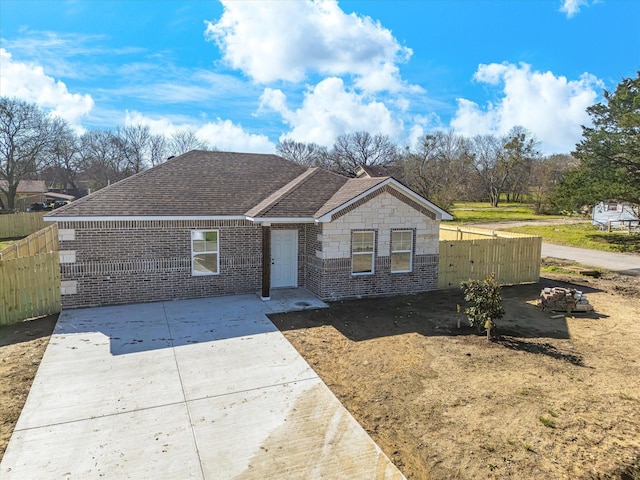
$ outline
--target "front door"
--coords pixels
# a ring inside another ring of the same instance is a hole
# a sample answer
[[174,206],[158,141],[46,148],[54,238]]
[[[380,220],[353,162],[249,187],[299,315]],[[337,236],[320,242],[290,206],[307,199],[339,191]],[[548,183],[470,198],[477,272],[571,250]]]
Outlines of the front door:
[[298,265],[298,230],[275,230],[271,229],[271,288],[286,287],[297,287]]

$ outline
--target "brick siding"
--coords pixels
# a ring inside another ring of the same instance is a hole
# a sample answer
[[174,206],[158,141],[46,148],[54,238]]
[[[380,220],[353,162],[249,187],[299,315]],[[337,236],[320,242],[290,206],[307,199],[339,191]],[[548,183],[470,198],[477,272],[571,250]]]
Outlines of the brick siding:
[[[74,252],[76,261],[61,264],[61,277],[71,294],[62,295],[63,308],[169,300],[259,292],[261,288],[262,260],[262,239],[261,226],[245,220],[172,220],[125,221],[59,222],[60,250]],[[273,224],[272,229],[296,229],[298,233],[298,285],[327,300],[422,292],[436,289],[438,281],[438,222],[393,192],[383,191],[330,223],[320,224]],[[191,276],[191,232],[195,229],[219,229],[220,274],[208,276]],[[351,272],[351,231],[364,229],[376,231],[375,274],[354,276]],[[411,229],[414,233],[413,265],[411,272],[390,273],[390,234],[393,229]]]
[[[77,281],[77,294],[62,296],[63,308],[143,302],[259,292],[261,285],[261,240],[260,227],[245,221],[136,221],[110,222],[60,222],[59,229],[75,229],[75,240],[60,240],[60,250],[72,250],[76,252],[76,263],[61,264],[62,281]],[[216,229],[220,231],[220,274],[208,276],[191,276],[191,233],[192,229]]]

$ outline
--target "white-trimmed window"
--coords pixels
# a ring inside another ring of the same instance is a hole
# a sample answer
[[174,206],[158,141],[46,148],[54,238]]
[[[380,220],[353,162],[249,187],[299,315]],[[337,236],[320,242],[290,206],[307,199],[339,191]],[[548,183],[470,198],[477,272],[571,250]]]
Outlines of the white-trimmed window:
[[412,272],[413,243],[413,230],[393,230],[391,233],[391,272],[393,273]]
[[352,233],[352,275],[365,275],[374,273],[375,233],[374,231],[357,231]]
[[192,276],[215,275],[219,273],[219,230],[191,230],[191,244]]

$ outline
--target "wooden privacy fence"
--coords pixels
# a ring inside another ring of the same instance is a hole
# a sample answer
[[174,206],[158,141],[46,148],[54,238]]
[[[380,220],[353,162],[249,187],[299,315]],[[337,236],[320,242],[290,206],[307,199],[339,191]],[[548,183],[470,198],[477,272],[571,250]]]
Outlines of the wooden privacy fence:
[[26,213],[8,214],[0,215],[0,239],[7,238],[15,238],[24,237],[45,228],[50,223],[44,222],[43,217],[45,212],[32,212],[30,213]]
[[539,281],[540,271],[542,237],[523,234],[519,234],[478,229],[465,229],[453,227],[441,227],[440,235],[438,285],[440,289],[458,288],[461,282],[470,279],[482,279],[493,273],[498,283],[503,284],[533,283]]
[[44,253],[58,250],[58,240],[57,225],[53,223],[31,235],[5,247],[4,249],[0,250],[0,260],[7,260],[20,258],[41,253]]
[[29,318],[61,312],[61,293],[57,225],[53,224],[31,235],[0,251],[0,325],[6,325],[16,323]]
[[19,322],[28,318],[61,312],[59,253],[54,250],[53,252],[38,254],[20,258],[0,261],[0,325],[7,325]]

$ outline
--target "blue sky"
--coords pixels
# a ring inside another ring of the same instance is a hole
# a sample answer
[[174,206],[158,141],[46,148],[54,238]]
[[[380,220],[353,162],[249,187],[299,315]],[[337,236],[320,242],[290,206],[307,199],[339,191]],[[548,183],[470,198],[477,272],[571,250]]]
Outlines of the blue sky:
[[434,129],[452,129],[465,135],[506,133],[513,125],[522,125],[537,136],[545,153],[569,152],[581,137],[580,125],[589,123],[584,108],[600,100],[603,88],[612,90],[622,78],[635,76],[640,66],[640,2],[630,0],[442,1],[397,0],[318,2],[298,0],[281,1],[145,0],[1,0],[0,5],[0,93],[33,102],[69,121],[79,131],[130,124],[148,124],[154,133],[169,135],[179,129],[191,128],[206,142],[223,150],[272,152],[278,140],[287,137],[330,146],[337,135],[360,130],[387,134],[400,145],[413,145],[420,136]]

